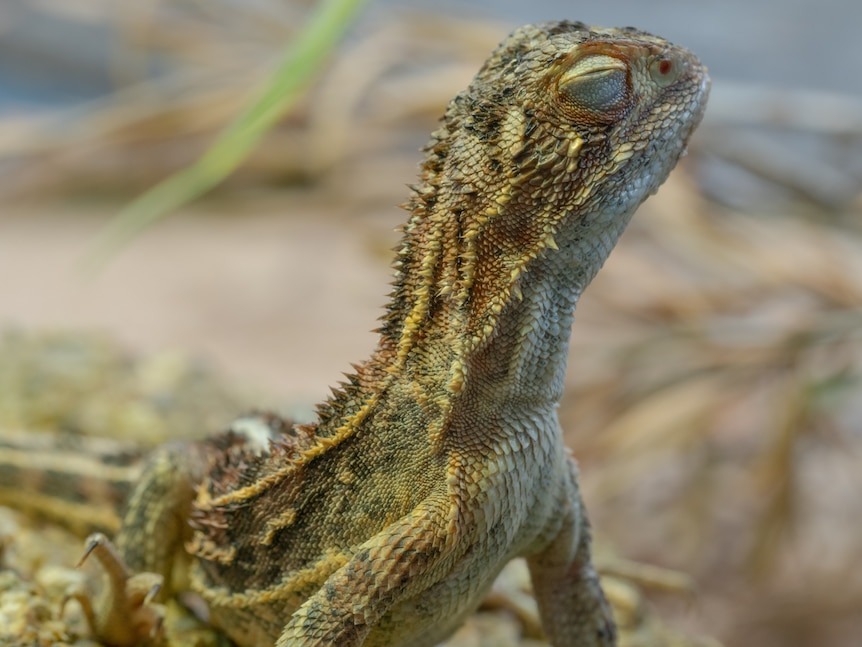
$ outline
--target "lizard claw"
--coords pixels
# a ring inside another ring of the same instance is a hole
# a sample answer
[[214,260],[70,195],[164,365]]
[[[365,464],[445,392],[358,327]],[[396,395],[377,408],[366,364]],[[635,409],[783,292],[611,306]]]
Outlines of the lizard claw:
[[112,543],[102,533],[96,533],[87,538],[85,552],[78,564],[79,568],[92,556],[98,560],[104,571],[108,584],[95,599],[81,590],[73,590],[67,594],[67,598],[74,598],[80,603],[92,631],[100,640],[113,647],[130,647],[134,645],[156,646],[164,643],[163,621],[165,613],[163,605],[152,603],[164,583],[161,575],[145,572],[132,574]]

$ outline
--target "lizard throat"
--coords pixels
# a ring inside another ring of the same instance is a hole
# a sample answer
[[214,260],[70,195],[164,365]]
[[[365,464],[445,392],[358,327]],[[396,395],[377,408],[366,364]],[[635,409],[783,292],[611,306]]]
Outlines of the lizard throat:
[[[504,300],[485,299],[483,294],[436,289],[423,285],[416,289],[412,300],[396,301],[407,293],[404,285],[396,285],[395,300],[389,308],[408,312],[397,335],[388,338],[385,327],[379,348],[392,349],[388,359],[396,361],[397,369],[391,372],[401,384],[395,390],[411,393],[414,400],[434,406],[433,420],[445,421],[457,401],[468,406],[470,401],[481,402],[486,410],[489,403],[496,402],[502,407],[512,406],[548,409],[554,407],[562,395],[568,348],[575,307],[580,295],[601,267],[629,220],[635,205],[620,205],[620,208],[567,216],[579,220],[578,226],[562,226],[553,245],[535,253],[515,272],[501,274],[509,281],[493,284],[493,293]],[[476,276],[472,286],[485,286],[481,276]]]

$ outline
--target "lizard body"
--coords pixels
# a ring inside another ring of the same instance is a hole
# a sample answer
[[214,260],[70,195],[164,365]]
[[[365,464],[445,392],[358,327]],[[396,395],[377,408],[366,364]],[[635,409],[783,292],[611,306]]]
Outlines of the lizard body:
[[637,206],[665,180],[702,115],[709,85],[705,69],[689,51],[637,30],[592,28],[579,23],[563,22],[521,27],[500,44],[466,90],[453,99],[426,149],[419,180],[406,207],[410,214],[396,260],[396,279],[376,350],[320,408],[314,425],[294,426],[272,416],[247,417],[211,441],[171,444],[153,453],[133,490],[113,546],[100,536],[89,545],[110,574],[112,583],[95,601],[92,623],[101,640],[120,647],[146,640],[157,621],[132,573],[155,573],[169,593],[178,590],[171,577],[177,561],[189,562],[188,586],[208,603],[210,620],[241,646],[432,646],[446,637],[477,607],[501,568],[516,555],[527,558],[544,628],[555,647],[608,647],[616,643],[614,626],[590,559],[588,522],[578,490],[576,465],[564,448],[556,411],[562,392],[570,330],[577,298],[600,268]]

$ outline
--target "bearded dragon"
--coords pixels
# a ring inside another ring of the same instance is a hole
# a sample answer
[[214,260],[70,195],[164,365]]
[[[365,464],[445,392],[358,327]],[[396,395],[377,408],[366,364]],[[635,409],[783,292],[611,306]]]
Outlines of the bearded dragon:
[[[633,28],[609,29],[564,21],[525,26],[511,33],[490,56],[468,87],[451,101],[431,139],[406,208],[409,214],[395,263],[396,277],[375,350],[318,410],[314,424],[294,425],[273,415],[246,416],[209,441],[172,443],[154,451],[126,486],[130,494],[114,540],[97,533],[88,540],[87,553],[96,557],[108,574],[108,586],[86,604],[95,635],[106,644],[120,647],[161,640],[159,606],[150,599],[191,589],[208,604],[209,621],[242,647],[380,646],[431,646],[448,637],[480,603],[503,566],[516,556],[526,557],[544,629],[554,647],[609,647],[616,644],[614,623],[591,561],[589,524],[578,486],[578,469],[564,446],[557,416],[576,301],[605,261],[636,208],[667,179],[703,114],[710,84],[706,69],[690,51]],[[0,488],[25,488],[24,466],[0,469]]]

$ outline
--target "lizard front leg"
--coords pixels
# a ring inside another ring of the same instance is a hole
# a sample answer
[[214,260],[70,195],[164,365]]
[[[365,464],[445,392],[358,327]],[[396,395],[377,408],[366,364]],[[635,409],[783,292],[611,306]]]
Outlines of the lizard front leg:
[[553,647],[612,647],[617,644],[615,627],[610,607],[605,598],[591,559],[589,523],[577,486],[577,466],[570,458],[562,495],[562,508],[559,512],[562,523],[560,531],[543,552],[528,557],[528,564],[543,626]]
[[[459,546],[459,531],[450,527],[448,502],[443,496],[435,500],[427,500],[406,517],[391,525],[359,547],[350,561],[329,577],[320,589],[293,614],[276,643],[276,647],[321,647],[335,645],[342,647],[359,647],[374,629],[380,619],[398,603],[413,597],[437,582],[442,567],[455,557],[452,552]],[[393,644],[402,644],[402,637],[392,637]]]
[[173,568],[188,534],[188,519],[195,485],[200,479],[205,463],[203,447],[178,443],[164,446],[153,453],[132,493],[119,531],[112,545],[102,534],[89,537],[86,557],[92,552],[105,570],[106,584],[91,601],[85,598],[82,602],[92,631],[100,640],[114,647],[129,647],[143,643],[158,644],[161,640],[161,611],[159,606],[149,604],[159,591],[170,590]]

